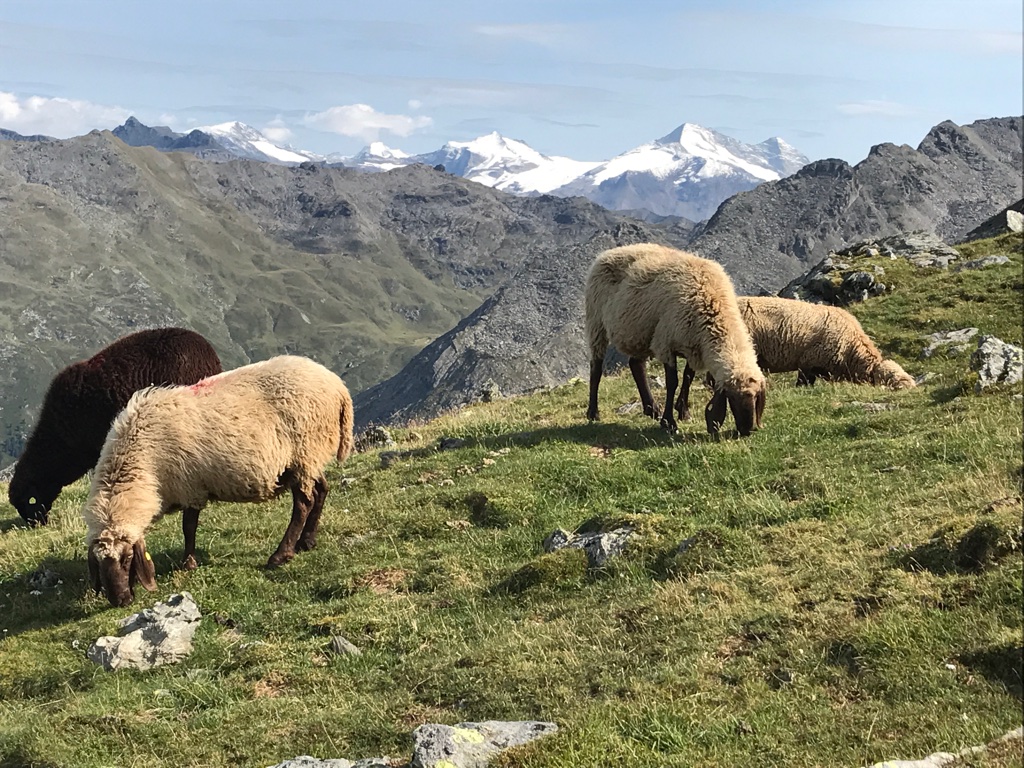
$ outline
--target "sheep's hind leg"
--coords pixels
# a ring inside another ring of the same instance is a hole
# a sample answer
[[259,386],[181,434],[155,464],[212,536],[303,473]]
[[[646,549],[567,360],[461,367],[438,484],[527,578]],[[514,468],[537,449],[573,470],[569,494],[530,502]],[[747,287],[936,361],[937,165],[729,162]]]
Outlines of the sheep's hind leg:
[[313,504],[313,499],[308,497],[297,487],[293,486],[292,490],[293,500],[293,508],[291,520],[281,541],[276,551],[269,559],[267,563],[268,568],[276,567],[285,564],[293,558],[296,552],[296,544],[303,529]]
[[314,487],[313,502],[297,544],[297,551],[308,551],[316,548],[316,540],[320,517],[329,488],[325,479],[321,477],[316,482]]
[[193,570],[197,568],[198,564],[195,555],[196,539],[196,535],[199,519],[199,510],[192,508],[185,508],[182,512],[182,526],[184,541],[184,555],[182,566],[183,570]]
[[649,381],[646,370],[646,360],[634,357],[629,357],[629,366],[638,390],[643,409],[644,415],[656,419],[660,417],[661,413],[659,407],[654,401],[650,389]]
[[818,374],[814,371],[798,369],[798,374],[796,382],[796,386],[812,386],[815,382]]

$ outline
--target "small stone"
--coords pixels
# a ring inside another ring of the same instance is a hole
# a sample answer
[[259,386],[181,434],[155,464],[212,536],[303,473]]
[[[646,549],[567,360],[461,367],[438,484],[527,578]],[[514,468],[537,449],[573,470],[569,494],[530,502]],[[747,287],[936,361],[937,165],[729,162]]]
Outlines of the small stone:
[[30,587],[34,590],[33,594],[39,593],[39,591],[49,589],[55,587],[62,582],[58,573],[44,566],[40,566],[40,568],[27,576],[27,581]]
[[970,339],[980,332],[978,328],[970,327],[956,330],[939,332],[931,334],[926,337],[928,344],[920,354],[919,359],[926,359],[931,357],[940,349],[947,347],[946,352],[955,354],[959,351],[965,351],[969,346]]
[[355,451],[362,452],[377,448],[390,448],[396,444],[390,432],[385,428],[381,426],[372,426],[355,438]]
[[356,646],[344,637],[340,635],[336,635],[331,637],[330,650],[337,655],[347,655],[358,656],[362,655],[362,651]]
[[546,537],[542,545],[545,552],[550,553],[568,547],[582,549],[587,556],[589,567],[600,568],[612,557],[619,555],[624,551],[628,542],[635,534],[635,529],[631,526],[624,526],[608,532],[570,533],[562,529],[557,529]]

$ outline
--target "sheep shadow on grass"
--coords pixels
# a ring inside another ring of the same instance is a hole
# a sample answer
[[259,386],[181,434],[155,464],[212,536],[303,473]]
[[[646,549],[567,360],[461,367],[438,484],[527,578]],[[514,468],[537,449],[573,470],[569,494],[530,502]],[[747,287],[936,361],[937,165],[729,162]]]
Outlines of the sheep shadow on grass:
[[692,431],[680,431],[673,435],[660,428],[656,422],[648,420],[634,424],[592,422],[568,427],[544,427],[532,430],[466,439],[466,446],[478,445],[493,450],[505,447],[534,447],[546,443],[567,442],[599,447],[632,450],[642,450],[672,446],[693,445],[716,442],[710,434]]
[[[90,584],[86,557],[84,550],[81,556],[70,559],[50,556],[40,560],[34,571],[9,575],[0,581],[0,648],[3,639],[26,632],[75,622],[111,608],[105,596],[94,592]],[[172,547],[164,551],[151,551],[156,565],[158,584],[162,593],[174,573],[181,568],[181,549]],[[137,586],[132,608],[137,611],[149,606],[155,601],[146,597],[147,593],[141,586]],[[204,562],[207,552],[199,547],[196,553],[200,563]]]
[[0,520],[0,533],[6,533],[9,531],[19,528],[28,528],[29,524],[18,515],[16,512],[14,516],[9,518]]
[[89,590],[87,584],[88,578],[86,561],[84,556],[80,559],[67,559],[55,557],[44,558],[32,572],[9,575],[0,582],[0,638],[4,639],[25,632],[72,622],[90,615],[92,611],[86,604],[85,598]]

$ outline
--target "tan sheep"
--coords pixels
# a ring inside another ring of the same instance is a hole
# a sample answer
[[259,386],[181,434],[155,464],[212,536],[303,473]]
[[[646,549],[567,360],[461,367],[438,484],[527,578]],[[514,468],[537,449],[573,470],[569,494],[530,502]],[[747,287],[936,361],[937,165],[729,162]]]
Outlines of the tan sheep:
[[732,282],[718,263],[653,243],[612,248],[597,255],[587,277],[585,297],[586,331],[591,351],[590,393],[588,419],[598,418],[597,395],[607,349],[610,344],[629,357],[629,364],[639,390],[646,415],[658,416],[648,385],[645,368],[646,357],[653,356],[665,365],[667,394],[662,426],[673,432],[677,427],[671,408],[678,384],[677,356],[683,356],[694,369],[709,372],[719,384],[705,411],[708,432],[717,435],[726,417],[726,403],[731,408],[739,433],[745,436],[760,425],[765,401],[765,379],[756,362],[756,357],[749,333],[739,314]]
[[151,590],[156,588],[154,566],[143,537],[156,518],[170,510],[182,509],[186,568],[195,568],[195,536],[200,509],[209,501],[261,502],[290,490],[293,498],[292,517],[280,545],[268,561],[268,567],[284,564],[299,550],[312,550],[328,488],[323,471],[330,460],[344,461],[353,449],[353,409],[350,394],[339,376],[303,356],[280,356],[201,380],[192,386],[147,388],[135,394],[115,421],[107,435],[82,514],[87,526],[88,561],[93,588],[105,591],[110,604],[124,606],[132,601],[135,581]]
[[[766,372],[798,372],[797,386],[812,385],[818,376],[832,380],[871,384],[896,389],[913,388],[917,383],[895,361],[885,359],[854,316],[841,308],[776,297],[737,297],[740,312],[753,338],[759,366]],[[681,420],[689,418],[688,395],[695,371],[687,364],[676,409]]]

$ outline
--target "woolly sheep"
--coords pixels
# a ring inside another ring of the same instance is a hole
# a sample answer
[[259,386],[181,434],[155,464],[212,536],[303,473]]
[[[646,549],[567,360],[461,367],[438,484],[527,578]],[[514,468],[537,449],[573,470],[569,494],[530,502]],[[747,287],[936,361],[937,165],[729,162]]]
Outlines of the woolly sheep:
[[[913,388],[917,383],[895,361],[885,359],[853,315],[837,307],[775,297],[738,297],[740,312],[751,334],[761,369],[768,372],[798,372],[797,386],[810,385],[820,376],[828,379],[872,384],[897,389]],[[681,420],[689,418],[689,388],[696,372],[687,364],[676,408]]]
[[122,606],[132,602],[134,582],[155,590],[155,571],[143,537],[156,518],[173,509],[183,509],[184,568],[195,568],[195,535],[200,510],[208,501],[257,502],[268,500],[290,490],[293,500],[291,521],[267,567],[282,565],[299,551],[312,550],[328,488],[323,471],[330,459],[345,460],[353,450],[353,409],[350,394],[340,378],[324,367],[304,357],[280,356],[210,377],[189,387],[151,388],[138,392],[115,420],[105,442],[82,514],[87,526],[88,559],[91,582],[96,591],[104,590],[111,605]]
[[765,379],[757,364],[751,337],[740,316],[731,281],[720,264],[653,243],[612,248],[597,255],[587,277],[585,297],[586,331],[591,351],[589,419],[598,419],[597,395],[608,345],[613,345],[627,357],[647,415],[658,416],[644,370],[646,358],[653,355],[665,365],[667,396],[661,425],[674,433],[676,424],[671,408],[678,384],[677,354],[683,356],[696,370],[708,370],[719,384],[705,411],[707,430],[716,437],[724,421],[728,402],[741,435],[748,435],[760,425],[765,402]]
[[209,342],[199,334],[183,328],[159,328],[140,331],[120,338],[87,360],[73,363],[56,374],[47,390],[37,422],[16,465],[8,491],[9,500],[24,520],[36,525],[47,525],[49,511],[63,487],[76,480],[96,464],[107,432],[115,416],[137,390],[152,385],[189,384],[222,371],[218,355]]

